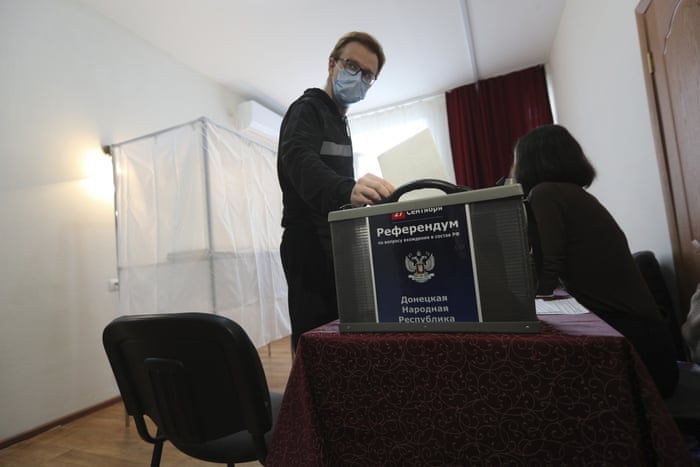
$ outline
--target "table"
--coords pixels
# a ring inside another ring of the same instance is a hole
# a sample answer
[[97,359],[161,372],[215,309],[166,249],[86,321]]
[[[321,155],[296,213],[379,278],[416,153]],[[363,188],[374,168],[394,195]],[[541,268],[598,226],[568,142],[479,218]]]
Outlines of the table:
[[301,336],[267,459],[266,466],[441,466],[486,465],[588,466],[693,465],[688,448],[637,354],[624,338],[596,316],[590,313],[581,315],[540,315],[541,334],[417,333],[340,334],[337,320]]

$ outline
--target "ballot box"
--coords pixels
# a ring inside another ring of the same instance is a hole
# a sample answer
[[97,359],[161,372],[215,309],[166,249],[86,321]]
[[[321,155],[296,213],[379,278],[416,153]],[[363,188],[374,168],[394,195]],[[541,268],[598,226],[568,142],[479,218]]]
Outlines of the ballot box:
[[440,194],[426,198],[392,202],[331,212],[328,217],[331,231],[340,327],[341,332],[517,332],[530,333],[539,331],[534,302],[534,276],[527,235],[527,219],[521,185],[513,184],[497,187]]

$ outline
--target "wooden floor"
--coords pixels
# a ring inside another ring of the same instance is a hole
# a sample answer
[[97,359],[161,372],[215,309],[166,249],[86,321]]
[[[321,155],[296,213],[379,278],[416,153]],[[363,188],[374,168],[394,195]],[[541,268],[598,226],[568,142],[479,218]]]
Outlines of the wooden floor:
[[[150,465],[152,446],[139,438],[132,420],[127,427],[123,405],[119,402],[81,418],[0,450],[0,466],[5,467],[49,466],[54,467],[123,467],[136,466],[141,467]],[[283,392],[288,378],[292,360],[290,346],[290,341],[287,337],[259,350],[271,392]],[[192,459],[181,453],[167,442],[164,446],[161,463],[163,467],[209,466],[220,465]],[[242,467],[256,467],[262,465],[256,462],[237,464]]]

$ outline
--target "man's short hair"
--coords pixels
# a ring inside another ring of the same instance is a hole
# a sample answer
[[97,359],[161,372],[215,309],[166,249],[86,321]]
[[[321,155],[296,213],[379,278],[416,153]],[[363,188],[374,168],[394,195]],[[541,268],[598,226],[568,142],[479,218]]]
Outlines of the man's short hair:
[[330,58],[337,60],[340,56],[342,50],[349,42],[358,42],[366,47],[378,57],[378,67],[376,75],[378,76],[385,62],[385,56],[382,47],[376,39],[368,33],[353,31],[342,36],[338,41],[330,54]]

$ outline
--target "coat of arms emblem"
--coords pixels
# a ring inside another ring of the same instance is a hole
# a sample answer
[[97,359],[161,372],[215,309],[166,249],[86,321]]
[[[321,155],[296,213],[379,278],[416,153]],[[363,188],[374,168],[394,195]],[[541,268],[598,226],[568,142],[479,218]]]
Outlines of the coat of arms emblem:
[[430,272],[435,266],[435,259],[432,253],[427,251],[423,252],[419,250],[415,254],[410,253],[406,256],[404,261],[406,270],[411,273],[407,277],[419,283],[424,283],[431,279],[435,274]]

